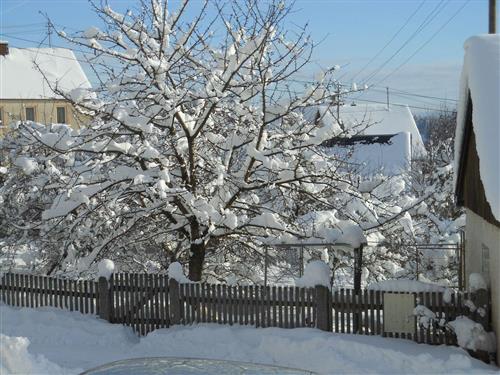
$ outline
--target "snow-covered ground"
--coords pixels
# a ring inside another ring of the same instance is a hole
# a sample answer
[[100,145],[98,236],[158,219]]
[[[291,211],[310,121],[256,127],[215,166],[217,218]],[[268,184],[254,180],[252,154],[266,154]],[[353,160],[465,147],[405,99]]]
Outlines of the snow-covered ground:
[[306,328],[288,330],[275,328],[258,329],[249,327],[206,324],[158,330],[139,340],[129,328],[119,325],[112,325],[93,316],[51,308],[27,309],[11,307],[1,304],[1,338],[0,371],[2,375],[11,373],[34,374],[73,374],[108,362],[129,358],[168,356],[206,358],[242,361],[300,368],[325,374],[342,373],[469,373],[499,373],[498,369],[471,358],[461,349],[454,347],[423,345],[404,340],[365,336],[333,334]]

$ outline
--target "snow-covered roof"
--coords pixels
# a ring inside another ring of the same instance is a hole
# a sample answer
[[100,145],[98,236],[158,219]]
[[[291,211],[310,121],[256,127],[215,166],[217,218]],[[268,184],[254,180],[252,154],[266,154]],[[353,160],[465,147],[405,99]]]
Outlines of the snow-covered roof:
[[349,144],[343,144],[343,138],[335,138],[327,143],[331,145],[328,152],[339,156],[340,158],[345,157],[352,163],[359,166],[357,171],[362,175],[368,176],[380,173],[389,176],[398,175],[405,171],[409,170],[411,158],[410,134],[406,132],[402,132],[397,134],[384,136],[378,135],[361,136],[356,136],[349,139]]
[[[423,141],[410,109],[406,106],[394,105],[389,106],[374,104],[358,104],[354,106],[350,105],[345,105],[340,107],[339,112],[340,117],[346,129],[353,129],[354,132],[366,135],[393,135],[404,132],[410,133],[412,142],[412,154],[414,158],[425,156],[426,153]],[[311,116],[315,116],[319,113],[323,123],[335,122],[332,126],[337,127],[335,117],[336,107],[331,107],[325,110],[326,107],[315,108],[314,111],[308,110],[305,115],[312,120]]]
[[424,144],[422,138],[410,109],[406,106],[393,105],[389,106],[376,104],[358,104],[354,106],[348,105],[340,107],[340,116],[346,127],[353,126],[363,123],[364,126],[369,125],[366,129],[362,130],[362,133],[368,135],[390,135],[405,132],[411,134],[412,146],[412,152],[414,157],[424,156],[426,153]]
[[[24,49],[16,48],[9,48],[9,54],[5,56],[0,56],[0,99],[44,99],[61,98],[51,90],[46,78],[52,85],[66,91],[70,91],[75,89],[92,88],[89,81],[72,51],[64,48],[28,48]],[[35,62],[45,74],[43,75],[35,66]]]
[[464,44],[465,54],[461,80],[460,95],[457,118],[457,125],[455,141],[455,176],[459,170],[459,163],[462,150],[469,94],[472,101],[472,126],[476,141],[479,164],[480,177],[484,187],[486,199],[496,220],[500,221],[500,88],[500,34],[490,34],[471,37]]

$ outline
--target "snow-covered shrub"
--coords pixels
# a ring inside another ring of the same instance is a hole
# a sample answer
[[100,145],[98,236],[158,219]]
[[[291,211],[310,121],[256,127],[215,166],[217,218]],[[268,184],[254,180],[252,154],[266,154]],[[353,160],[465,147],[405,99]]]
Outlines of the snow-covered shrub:
[[412,313],[417,317],[417,321],[419,325],[428,328],[436,322],[436,314],[424,305],[417,305]]
[[467,317],[463,316],[459,316],[455,320],[448,322],[448,326],[452,328],[457,337],[458,345],[466,349],[475,350],[481,350],[492,353],[496,351],[496,340],[493,332],[486,332],[483,326],[479,323],[475,322]]

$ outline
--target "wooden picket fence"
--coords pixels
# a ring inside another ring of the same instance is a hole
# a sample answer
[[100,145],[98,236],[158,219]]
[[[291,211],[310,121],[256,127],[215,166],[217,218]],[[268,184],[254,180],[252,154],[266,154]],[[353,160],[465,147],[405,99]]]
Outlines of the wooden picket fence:
[[97,282],[89,280],[74,280],[35,275],[7,273],[2,278],[0,286],[2,301],[8,305],[34,308],[48,306],[63,308],[73,311],[78,311],[84,314],[96,314],[99,308],[97,299],[98,293]]
[[120,323],[132,327],[139,335],[144,335],[156,329],[163,328],[168,328],[170,325],[169,292],[168,279],[166,275],[152,274],[124,273],[114,274],[109,283],[103,279],[98,280],[102,286],[98,289],[103,291],[100,296],[100,304],[103,308],[99,309],[99,315],[103,318],[113,323]]
[[[284,328],[313,327],[336,333],[376,335],[408,339],[429,344],[456,344],[456,337],[448,330],[444,330],[434,323],[428,327],[416,326],[415,333],[384,332],[384,297],[387,293],[382,291],[342,289],[331,292],[325,287],[303,288],[288,286],[269,286],[251,285],[239,286],[201,283],[181,284],[165,275],[120,273],[113,275],[109,281],[103,278],[98,281],[72,280],[42,276],[7,273],[3,276],[0,285],[2,301],[9,305],[25,307],[53,306],[87,314],[95,314],[111,322],[129,326],[142,336],[156,329],[178,324],[186,325],[197,323],[237,324],[259,327],[279,327]],[[467,315],[469,311],[464,302],[472,296],[462,292],[452,293],[450,303],[444,303],[442,293],[413,293],[420,303],[435,312],[437,320],[449,321],[460,315]]]
[[[348,289],[341,289],[333,292],[332,299],[333,315],[332,319],[333,323],[332,331],[338,333],[353,333],[365,335],[380,335],[388,337],[409,339],[420,343],[456,345],[456,336],[449,330],[444,329],[438,322],[446,322],[454,319],[458,316],[471,314],[465,303],[471,296],[466,292],[456,292],[451,294],[449,303],[444,302],[442,292],[424,292],[414,293],[392,292],[368,290],[356,291]],[[434,323],[427,326],[420,325],[415,321],[415,333],[399,332],[384,332],[384,296],[389,294],[409,294],[414,295],[417,303],[426,306],[435,313],[436,317]]]
[[[213,323],[249,325],[259,327],[279,327],[284,328],[315,327],[318,320],[316,305],[316,288],[301,288],[289,286],[265,286],[255,285],[235,286],[216,284],[183,284],[171,283],[172,290],[178,286],[179,294],[178,307],[173,306],[176,299],[171,299],[171,309],[178,309],[178,320],[181,324],[204,323]],[[173,319],[177,319],[174,314]]]

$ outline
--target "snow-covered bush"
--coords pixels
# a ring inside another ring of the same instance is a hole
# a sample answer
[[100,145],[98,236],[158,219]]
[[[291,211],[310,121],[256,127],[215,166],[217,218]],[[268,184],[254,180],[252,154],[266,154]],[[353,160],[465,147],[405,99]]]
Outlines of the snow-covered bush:
[[418,325],[428,328],[436,323],[441,323],[440,326],[443,327],[445,322],[437,322],[436,319],[436,314],[431,310],[425,306],[423,305],[417,305],[414,310],[413,313],[417,318]]
[[464,316],[458,316],[455,320],[448,322],[448,324],[456,334],[458,345],[466,349],[475,350],[481,350],[492,353],[496,351],[496,340],[493,332],[486,332],[482,325]]

